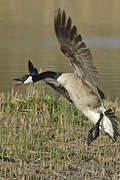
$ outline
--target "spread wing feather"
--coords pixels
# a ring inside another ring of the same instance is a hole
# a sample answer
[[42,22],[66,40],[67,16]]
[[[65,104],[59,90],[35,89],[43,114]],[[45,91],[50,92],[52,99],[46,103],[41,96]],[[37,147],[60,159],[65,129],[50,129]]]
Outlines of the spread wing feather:
[[34,67],[31,61],[29,59],[28,64],[28,68],[31,75],[38,75],[38,70],[35,68]]
[[55,11],[54,21],[55,31],[57,38],[61,46],[61,51],[68,57],[70,64],[71,65],[73,69],[75,74],[87,85],[99,96],[99,93],[97,88],[98,86],[98,82],[97,73],[96,69],[93,64],[93,58],[91,52],[86,46],[86,45],[82,40],[82,39],[81,35],[77,33],[77,29],[76,26],[72,26],[72,21],[70,17],[67,20],[65,11],[62,12],[62,14],[59,8],[57,11]]

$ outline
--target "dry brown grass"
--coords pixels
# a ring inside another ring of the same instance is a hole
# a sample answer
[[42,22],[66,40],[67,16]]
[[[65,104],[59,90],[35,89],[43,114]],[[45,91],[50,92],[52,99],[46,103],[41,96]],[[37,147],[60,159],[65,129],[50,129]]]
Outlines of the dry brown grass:
[[[0,166],[0,178],[7,179],[72,179],[106,179],[113,179],[117,180],[120,179],[120,138],[118,138],[118,142],[114,143],[107,136],[101,132],[99,138],[88,148],[86,144],[87,137],[89,129],[92,125],[74,106],[70,104],[63,98],[56,99],[46,95],[44,87],[36,86],[31,87],[14,88],[11,93],[7,94],[8,95],[1,94],[0,99]],[[110,102],[106,102],[106,105],[116,111],[118,124],[120,125],[120,109],[117,102],[114,103]]]

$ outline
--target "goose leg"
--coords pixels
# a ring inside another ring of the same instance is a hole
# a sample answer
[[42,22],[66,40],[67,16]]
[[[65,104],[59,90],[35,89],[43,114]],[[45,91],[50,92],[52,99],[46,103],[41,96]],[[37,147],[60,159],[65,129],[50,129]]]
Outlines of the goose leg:
[[[88,140],[87,140],[88,146],[91,144],[92,141],[94,141],[95,139],[97,139],[98,136],[99,136],[99,126],[102,119],[103,117],[103,113],[100,114],[100,117],[97,123],[89,130],[89,134],[88,134]],[[93,131],[94,131],[94,136],[93,136]],[[95,130],[95,131],[94,131]]]

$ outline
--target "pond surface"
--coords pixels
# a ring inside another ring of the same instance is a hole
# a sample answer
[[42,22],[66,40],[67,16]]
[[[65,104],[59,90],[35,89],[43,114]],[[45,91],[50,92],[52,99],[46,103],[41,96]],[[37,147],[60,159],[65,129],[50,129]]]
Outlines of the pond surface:
[[115,100],[116,98],[120,99],[120,19],[119,21],[120,13],[120,1],[104,0],[99,1],[93,0],[89,0],[85,1],[79,0],[72,1],[68,0],[54,0],[50,1],[46,0],[42,1],[42,0],[37,1],[31,0],[22,0],[18,1],[14,0],[5,0],[0,2],[0,92],[4,92],[11,89],[12,79],[28,73],[27,65],[27,61],[30,59],[37,68],[43,71],[50,70],[64,72],[70,72],[71,70],[64,56],[60,51],[58,43],[55,36],[53,24],[54,10],[58,8],[65,9],[68,16],[71,16],[73,22],[77,27],[87,45],[91,49],[94,59],[94,63],[98,69],[100,86],[104,93],[112,99]]

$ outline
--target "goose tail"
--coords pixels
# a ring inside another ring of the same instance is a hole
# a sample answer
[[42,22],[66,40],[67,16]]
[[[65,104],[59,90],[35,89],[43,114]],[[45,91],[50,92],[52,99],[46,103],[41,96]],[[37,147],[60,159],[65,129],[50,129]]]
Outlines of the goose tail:
[[114,112],[113,113],[111,109],[109,109],[105,111],[104,114],[103,121],[101,123],[102,128],[105,133],[114,141],[116,141],[118,136],[120,136],[120,133],[118,131],[118,125],[116,121],[116,118]]
[[109,109],[104,112],[103,120],[101,122],[101,127],[104,132],[114,141],[116,141],[118,136],[120,136],[120,133],[118,131],[118,126],[116,120],[116,118],[114,112],[113,113],[111,109]]

